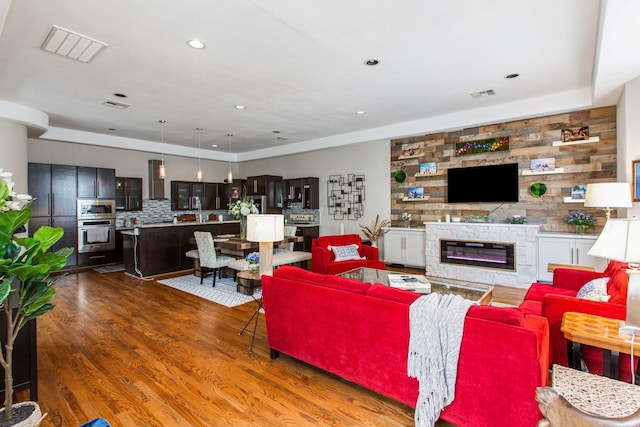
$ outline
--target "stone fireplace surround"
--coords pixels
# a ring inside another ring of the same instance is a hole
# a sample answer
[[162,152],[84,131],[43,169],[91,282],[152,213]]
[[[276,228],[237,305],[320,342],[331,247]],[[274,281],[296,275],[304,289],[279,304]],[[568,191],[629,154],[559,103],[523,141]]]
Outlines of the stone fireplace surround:
[[[426,261],[426,276],[441,277],[465,281],[507,286],[526,289],[537,279],[537,259],[536,236],[539,231],[539,225],[484,223],[425,222],[426,245],[425,249]],[[514,243],[516,247],[515,252],[516,272],[486,268],[440,263],[440,239]]]

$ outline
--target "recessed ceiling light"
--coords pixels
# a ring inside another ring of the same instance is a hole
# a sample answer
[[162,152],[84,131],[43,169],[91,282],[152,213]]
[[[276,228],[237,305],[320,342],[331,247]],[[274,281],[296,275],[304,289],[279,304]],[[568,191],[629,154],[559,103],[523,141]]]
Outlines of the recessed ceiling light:
[[272,130],[272,133],[276,133],[277,134],[282,132],[278,130],[274,130],[273,132]]
[[206,48],[206,44],[200,40],[196,39],[192,39],[187,41],[188,46],[189,46],[194,49],[204,49]]
[[511,73],[513,74],[509,74],[505,76],[505,79],[514,79],[520,76],[519,75],[518,73]]
[[210,146],[215,148],[219,146],[216,144],[213,144]]
[[285,141],[288,139],[284,137],[277,137],[276,140]]
[[112,94],[117,97],[123,98],[127,98],[129,96],[125,95],[127,94],[117,93]]
[[109,131],[116,131],[116,128],[108,128]]
[[359,110],[354,113],[358,115],[362,115],[366,114],[366,112],[362,110]]
[[102,105],[103,105],[114,108],[123,109],[130,107],[130,105],[125,103],[115,102],[117,101],[110,101],[110,100],[102,103]]
[[246,109],[246,106],[242,105],[235,105],[234,108],[237,109],[241,110]]
[[369,59],[365,61],[365,64],[368,66],[375,66],[379,64],[379,60],[375,59]]

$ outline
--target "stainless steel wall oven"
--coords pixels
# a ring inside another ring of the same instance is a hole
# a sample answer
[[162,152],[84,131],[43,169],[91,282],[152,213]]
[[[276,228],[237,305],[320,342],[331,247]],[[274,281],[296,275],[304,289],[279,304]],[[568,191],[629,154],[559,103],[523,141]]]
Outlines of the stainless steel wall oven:
[[113,250],[115,246],[115,200],[101,200],[77,199],[78,246],[78,253],[82,253]]

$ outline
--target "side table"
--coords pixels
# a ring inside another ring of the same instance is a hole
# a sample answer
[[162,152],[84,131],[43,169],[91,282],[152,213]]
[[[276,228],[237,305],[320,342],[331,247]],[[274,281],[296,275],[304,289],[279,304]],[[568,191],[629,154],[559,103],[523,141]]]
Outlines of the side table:
[[237,282],[237,292],[247,295],[252,295],[256,289],[261,287],[261,277],[258,271],[245,270],[237,272],[236,278]]
[[[619,327],[619,320],[584,313],[566,312],[563,316],[561,330],[567,340],[567,346],[569,366],[578,369],[580,365],[580,357],[579,348],[574,347],[574,343],[588,345],[603,349],[603,375],[614,379],[618,379],[618,361],[617,354],[612,358],[612,352],[631,354],[631,342],[622,338],[618,335]],[[640,355],[640,336],[633,345],[634,355]],[[636,383],[640,383],[640,374],[637,366],[635,371]]]

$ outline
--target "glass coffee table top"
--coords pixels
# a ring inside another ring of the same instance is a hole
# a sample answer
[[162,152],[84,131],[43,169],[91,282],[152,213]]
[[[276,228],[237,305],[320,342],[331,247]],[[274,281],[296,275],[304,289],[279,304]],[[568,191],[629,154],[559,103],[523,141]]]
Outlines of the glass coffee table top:
[[[482,305],[487,305],[491,303],[492,297],[493,286],[476,283],[467,282],[451,279],[431,277],[426,277],[431,284],[431,292],[419,292],[422,293],[433,293],[458,295],[466,299],[474,301]],[[363,282],[374,283],[378,283],[389,286],[388,274],[406,274],[408,273],[391,270],[382,270],[363,267],[338,274],[338,275]]]

